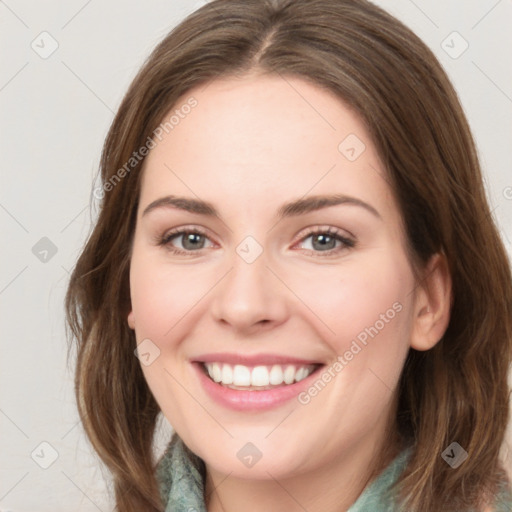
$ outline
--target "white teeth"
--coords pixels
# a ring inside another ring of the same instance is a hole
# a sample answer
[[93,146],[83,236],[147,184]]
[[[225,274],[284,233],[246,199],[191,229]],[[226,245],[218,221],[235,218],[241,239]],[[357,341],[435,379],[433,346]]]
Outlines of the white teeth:
[[280,366],[282,365],[248,367],[243,365],[233,365],[215,362],[204,364],[210,377],[216,382],[224,385],[228,385],[244,387],[261,387],[278,386],[284,384],[288,385],[302,380],[309,376],[315,369],[317,365],[298,366],[292,365]]
[[251,371],[248,367],[240,365],[235,365],[233,372],[233,384],[239,386],[251,386]]
[[218,363],[213,363],[212,368],[211,376],[214,381],[216,382],[220,382],[222,379],[221,369]]
[[258,366],[253,369],[251,375],[251,386],[265,386],[269,385],[269,374],[267,368],[264,366]]
[[233,382],[233,370],[231,366],[226,364],[224,364],[222,370],[222,383],[227,384],[232,384]]
[[298,369],[295,376],[295,380],[298,382],[302,380],[307,377],[308,374],[306,369],[302,367]]
[[284,380],[285,384],[290,384],[294,382],[295,376],[295,367],[291,365],[287,366],[284,372]]
[[282,384],[284,380],[282,367],[278,365],[273,365],[272,368],[270,372],[269,379],[270,384],[274,385],[278,385]]

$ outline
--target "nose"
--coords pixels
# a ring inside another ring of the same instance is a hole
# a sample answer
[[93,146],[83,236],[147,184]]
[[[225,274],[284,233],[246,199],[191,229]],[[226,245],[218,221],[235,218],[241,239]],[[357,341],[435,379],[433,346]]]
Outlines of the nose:
[[286,320],[288,313],[286,298],[286,289],[267,265],[267,259],[264,251],[256,260],[249,263],[236,253],[233,255],[231,268],[215,288],[211,309],[215,321],[228,325],[240,332],[247,335],[253,332],[258,332],[263,328],[273,328],[282,323]]

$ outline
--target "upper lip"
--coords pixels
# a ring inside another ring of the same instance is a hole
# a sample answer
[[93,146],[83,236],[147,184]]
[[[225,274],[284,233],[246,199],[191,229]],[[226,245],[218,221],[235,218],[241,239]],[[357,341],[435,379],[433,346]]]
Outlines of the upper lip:
[[198,356],[192,359],[193,362],[210,363],[216,362],[221,363],[225,363],[235,365],[237,364],[247,366],[270,365],[279,364],[283,365],[286,364],[301,365],[324,364],[317,360],[310,360],[283,355],[263,353],[250,355],[237,353],[224,353],[209,353]]

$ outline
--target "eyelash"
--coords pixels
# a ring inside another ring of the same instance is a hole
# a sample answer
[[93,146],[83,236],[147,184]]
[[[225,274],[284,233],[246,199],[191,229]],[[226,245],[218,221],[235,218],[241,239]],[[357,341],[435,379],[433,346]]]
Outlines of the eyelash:
[[[322,234],[341,242],[342,246],[337,248],[324,251],[316,251],[309,249],[304,249],[313,256],[326,257],[335,255],[341,250],[354,248],[356,245],[356,240],[343,236],[340,231],[335,228],[330,227],[326,228],[318,227],[307,232],[300,238],[299,242],[302,242],[312,236]],[[206,232],[199,228],[180,228],[168,232],[157,240],[158,245],[165,247],[174,254],[181,255],[190,255],[195,252],[199,253],[202,249],[196,251],[189,251],[180,249],[175,247],[170,244],[172,240],[186,234],[194,234],[201,235],[208,238]]]

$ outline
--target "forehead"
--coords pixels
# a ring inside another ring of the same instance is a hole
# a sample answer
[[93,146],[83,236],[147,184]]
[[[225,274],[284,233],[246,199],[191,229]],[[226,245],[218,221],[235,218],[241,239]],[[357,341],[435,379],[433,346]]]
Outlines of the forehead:
[[[283,194],[290,198],[334,192],[356,195],[364,201],[391,201],[390,192],[378,155],[365,127],[358,115],[332,93],[316,85],[296,77],[266,76],[251,76],[240,78],[226,78],[195,88],[180,98],[165,117],[164,122],[174,114],[174,124],[169,125],[145,160],[141,204],[147,203],[166,192],[212,199],[217,202],[219,192],[226,199],[246,208],[257,203],[263,207],[273,200],[283,202]],[[194,108],[181,108],[192,100],[196,103]]]

